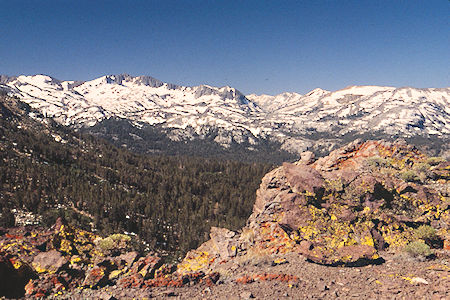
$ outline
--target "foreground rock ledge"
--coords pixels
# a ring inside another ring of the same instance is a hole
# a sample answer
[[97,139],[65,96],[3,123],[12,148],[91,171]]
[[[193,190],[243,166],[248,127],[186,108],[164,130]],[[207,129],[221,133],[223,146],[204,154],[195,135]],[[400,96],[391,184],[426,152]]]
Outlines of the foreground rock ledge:
[[301,160],[295,163],[286,163],[264,176],[251,214],[245,227],[237,233],[221,228],[212,228],[209,240],[196,249],[189,252],[177,269],[180,274],[199,271],[226,273],[225,267],[231,262],[239,264],[255,261],[265,256],[294,252],[302,255],[312,262],[327,265],[355,266],[383,262],[380,252],[398,253],[415,238],[413,230],[423,224],[430,225],[438,231],[438,248],[449,243],[449,193],[450,163],[434,158],[430,158],[403,142],[370,141],[364,142],[356,141],[332,152],[329,156],[314,160],[312,153],[304,153]]

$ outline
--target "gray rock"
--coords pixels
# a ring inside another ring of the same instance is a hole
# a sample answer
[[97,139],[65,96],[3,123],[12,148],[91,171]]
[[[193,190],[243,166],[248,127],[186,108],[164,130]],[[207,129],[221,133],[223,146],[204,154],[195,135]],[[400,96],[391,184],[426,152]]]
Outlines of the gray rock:
[[63,257],[61,253],[56,250],[51,250],[51,251],[39,253],[39,254],[35,256],[32,264],[35,270],[39,273],[54,273],[61,269],[68,261],[65,257]]

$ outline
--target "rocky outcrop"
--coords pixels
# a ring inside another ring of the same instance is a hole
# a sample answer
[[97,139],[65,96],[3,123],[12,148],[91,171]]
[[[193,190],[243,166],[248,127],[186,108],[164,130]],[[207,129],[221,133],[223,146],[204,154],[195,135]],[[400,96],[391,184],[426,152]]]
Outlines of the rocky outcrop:
[[[294,252],[302,255],[312,262],[333,266],[338,265],[351,266],[383,262],[382,255],[385,251],[398,253],[409,243],[415,239],[415,229],[422,225],[429,225],[436,230],[441,241],[448,241],[450,220],[449,213],[450,193],[448,179],[450,172],[449,164],[438,159],[427,157],[414,148],[400,141],[393,143],[382,141],[356,141],[317,160],[309,153],[305,153],[300,161],[293,163],[286,163],[266,175],[262,180],[252,214],[246,225],[239,233],[213,228],[211,232],[211,239],[197,249],[190,252],[178,267],[178,273],[197,271],[209,272],[220,269],[224,262],[229,260],[240,262],[264,256]],[[218,232],[222,233],[218,239]]]
[[0,296],[15,297],[29,296],[34,297],[43,297],[60,294],[64,291],[79,288],[97,288],[112,284],[124,287],[130,286],[129,282],[137,278],[139,282],[133,286],[141,287],[145,280],[153,279],[157,270],[162,266],[162,260],[155,254],[149,254],[143,257],[135,251],[130,251],[129,238],[123,235],[113,235],[103,239],[93,233],[68,226],[60,218],[53,227],[48,230],[36,227],[19,227],[3,230],[0,239],[0,274],[2,285],[0,285]]

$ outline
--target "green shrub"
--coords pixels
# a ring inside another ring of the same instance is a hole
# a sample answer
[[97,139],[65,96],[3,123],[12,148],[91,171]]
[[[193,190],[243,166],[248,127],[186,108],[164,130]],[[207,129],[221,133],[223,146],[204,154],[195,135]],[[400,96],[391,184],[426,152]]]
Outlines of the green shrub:
[[422,163],[418,163],[414,164],[414,170],[417,172],[428,172],[430,170],[431,166],[430,164],[421,162]]
[[369,157],[367,160],[367,162],[370,166],[375,167],[388,167],[392,166],[391,161],[385,158],[377,157]]
[[108,237],[115,241],[113,242],[119,243],[124,242],[126,243],[130,241],[131,239],[131,237],[124,234],[114,234]]
[[99,241],[98,245],[100,249],[104,252],[108,251],[114,248],[114,244],[115,244],[113,240],[109,237],[108,237]]
[[416,172],[412,170],[408,170],[403,172],[400,174],[401,179],[403,179],[405,181],[410,182],[419,181],[420,179]]
[[437,238],[436,231],[432,226],[428,225],[422,225],[415,229],[414,234],[417,239],[420,239],[425,241],[429,240],[433,240]]
[[410,255],[414,257],[427,257],[433,254],[430,247],[423,241],[422,240],[418,240],[410,243],[406,246],[404,250]]
[[131,237],[128,236],[124,234],[113,234],[103,239],[98,242],[98,247],[105,253],[119,253],[123,250],[127,249],[130,247],[129,242],[131,241]]
[[421,225],[421,226],[416,229],[415,228],[414,234],[417,239],[423,240],[426,244],[432,248],[442,248],[443,246],[443,240],[437,235],[436,228],[435,230],[432,226],[426,225]]

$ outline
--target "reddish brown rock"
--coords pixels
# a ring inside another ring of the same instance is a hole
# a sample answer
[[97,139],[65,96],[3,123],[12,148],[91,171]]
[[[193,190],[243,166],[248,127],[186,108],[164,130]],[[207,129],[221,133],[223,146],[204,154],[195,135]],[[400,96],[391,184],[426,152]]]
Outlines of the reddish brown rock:
[[91,288],[100,287],[105,286],[108,280],[108,275],[105,267],[95,266],[94,266],[86,272],[86,276],[82,284],[83,286]]
[[68,284],[62,277],[55,274],[43,274],[38,278],[40,279],[30,280],[25,287],[26,296],[31,296],[37,298],[39,298],[53,295],[57,295],[68,288]]
[[118,256],[114,258],[114,262],[118,267],[120,269],[124,267],[131,267],[134,262],[135,262],[139,255],[138,254],[136,251],[132,251],[125,253]]
[[314,169],[308,166],[302,165],[298,165],[287,163],[283,163],[283,168],[285,175],[290,187],[294,193],[302,193],[315,194],[324,189],[324,180],[320,173]]
[[130,272],[131,274],[135,274],[139,273],[145,279],[151,278],[153,277],[156,270],[162,263],[162,261],[160,257],[151,254],[144,257],[142,257],[137,260],[131,267]]
[[142,286],[144,282],[144,277],[139,273],[134,273],[127,276],[121,278],[117,281],[117,285],[123,288],[138,288]]

